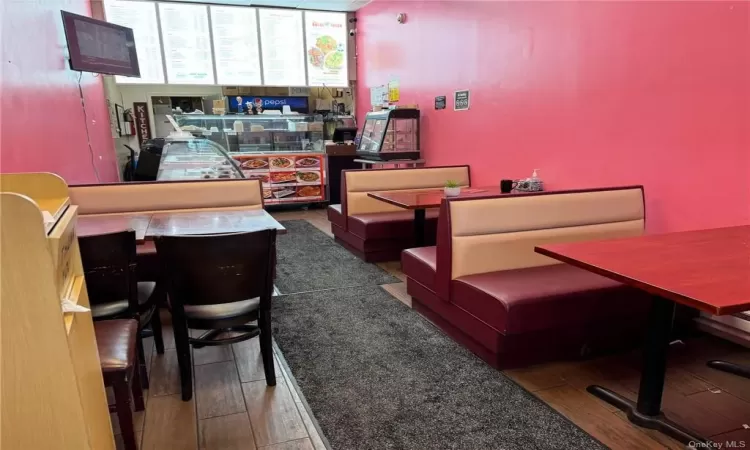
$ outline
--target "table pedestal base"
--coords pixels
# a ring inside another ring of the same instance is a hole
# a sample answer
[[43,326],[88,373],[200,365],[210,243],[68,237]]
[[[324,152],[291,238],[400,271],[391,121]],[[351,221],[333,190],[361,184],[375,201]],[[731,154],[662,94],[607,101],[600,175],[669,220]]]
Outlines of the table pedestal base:
[[426,213],[426,209],[414,209],[414,233],[415,247],[425,247],[425,233]]
[[742,377],[746,378],[750,378],[750,367],[739,365],[727,361],[715,360],[707,362],[707,366],[712,368],[718,370],[736,375]]
[[649,416],[638,412],[636,403],[606,388],[596,385],[592,385],[587,388],[588,392],[600,399],[616,407],[627,414],[628,419],[633,423],[639,426],[659,431],[685,444],[692,443],[706,443],[705,439],[684,428],[668,419],[661,413],[655,416]]

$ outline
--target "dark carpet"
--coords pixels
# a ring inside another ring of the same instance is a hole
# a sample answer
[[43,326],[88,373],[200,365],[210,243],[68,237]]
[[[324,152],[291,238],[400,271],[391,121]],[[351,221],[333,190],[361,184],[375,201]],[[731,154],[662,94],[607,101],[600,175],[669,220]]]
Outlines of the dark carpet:
[[325,435],[334,449],[420,449],[599,449],[603,446],[546,405],[447,337],[418,314],[378,287],[370,286],[280,296],[275,298],[273,315],[275,338]]
[[305,292],[353,286],[375,285],[391,283],[400,281],[375,265],[364,262],[339,245],[331,238],[305,220],[281,221],[287,230],[287,234],[279,235],[277,239],[277,274],[275,283],[281,293],[285,294]]

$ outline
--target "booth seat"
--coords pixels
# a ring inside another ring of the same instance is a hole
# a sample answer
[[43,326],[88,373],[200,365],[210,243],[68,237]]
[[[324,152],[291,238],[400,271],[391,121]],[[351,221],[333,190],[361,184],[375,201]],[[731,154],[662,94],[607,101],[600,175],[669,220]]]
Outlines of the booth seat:
[[646,294],[606,278],[562,263],[534,252],[534,246],[555,243],[637,236],[643,233],[645,220],[642,186],[450,199],[444,200],[441,207],[436,246],[404,250],[402,254],[402,269],[407,277],[407,290],[413,299],[413,307],[458,341],[497,368],[504,369],[561,359],[568,359],[627,348],[639,342],[650,302]]
[[204,180],[136,182],[68,186],[71,204],[79,205],[79,215],[91,215],[141,213],[178,212],[201,210],[263,209],[263,199],[261,185],[258,180],[244,179],[225,179],[220,180]]
[[[263,209],[263,201],[261,181],[253,179],[221,179],[219,180],[201,180],[138,182],[80,185],[69,186],[69,195],[71,204],[77,205],[79,215],[108,215],[170,212],[215,211],[243,209]],[[140,281],[154,281],[158,279],[159,266],[153,241],[148,241],[138,248],[138,277]]]
[[[328,216],[336,241],[365,261],[372,262],[398,260],[403,249],[414,246],[414,212],[381,201],[368,196],[368,192],[418,190],[442,188],[447,180],[452,180],[467,188],[470,184],[469,166],[448,166],[444,167],[347,170],[343,172],[341,187],[342,204],[328,206]],[[438,209],[427,209],[426,214],[426,239],[428,243],[435,243]]]

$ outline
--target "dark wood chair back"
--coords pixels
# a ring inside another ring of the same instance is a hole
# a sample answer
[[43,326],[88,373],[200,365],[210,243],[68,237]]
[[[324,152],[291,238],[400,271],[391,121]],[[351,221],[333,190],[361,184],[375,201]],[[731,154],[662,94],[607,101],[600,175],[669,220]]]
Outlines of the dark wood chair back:
[[245,233],[186,236],[158,236],[155,241],[163,272],[167,280],[167,288],[172,301],[184,305],[209,305],[236,302],[260,297],[260,310],[269,310],[273,289],[273,281],[272,277],[275,261],[276,229]]
[[91,305],[104,304],[127,299],[129,304],[129,310],[137,314],[138,308],[136,266],[136,246],[135,231],[125,231],[91,236],[79,237],[79,246],[89,300]]

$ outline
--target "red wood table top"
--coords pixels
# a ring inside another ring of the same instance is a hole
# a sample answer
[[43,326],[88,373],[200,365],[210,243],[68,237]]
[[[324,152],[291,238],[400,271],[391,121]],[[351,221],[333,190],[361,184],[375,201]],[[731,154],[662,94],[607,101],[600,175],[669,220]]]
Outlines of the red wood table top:
[[[415,190],[409,191],[393,191],[369,192],[368,196],[405,209],[417,209],[438,208],[445,197],[443,188],[438,189]],[[500,194],[499,187],[482,187],[478,188],[462,188],[461,193],[458,197],[465,197],[483,195]]]
[[547,245],[535,248],[539,253],[674,301],[716,315],[732,314],[750,309],[750,226],[734,227],[653,235],[632,238],[564,244]]
[[285,233],[286,229],[264,210],[260,209],[253,210],[213,211],[201,211],[177,213],[161,213],[153,214],[146,233],[147,238],[162,235],[166,236],[250,232],[266,229],[275,228],[279,234]]
[[78,217],[76,225],[76,232],[78,237],[112,233],[131,229],[135,231],[137,243],[144,243],[146,232],[151,218],[151,214],[123,214],[121,215],[101,215],[97,216],[83,215]]

